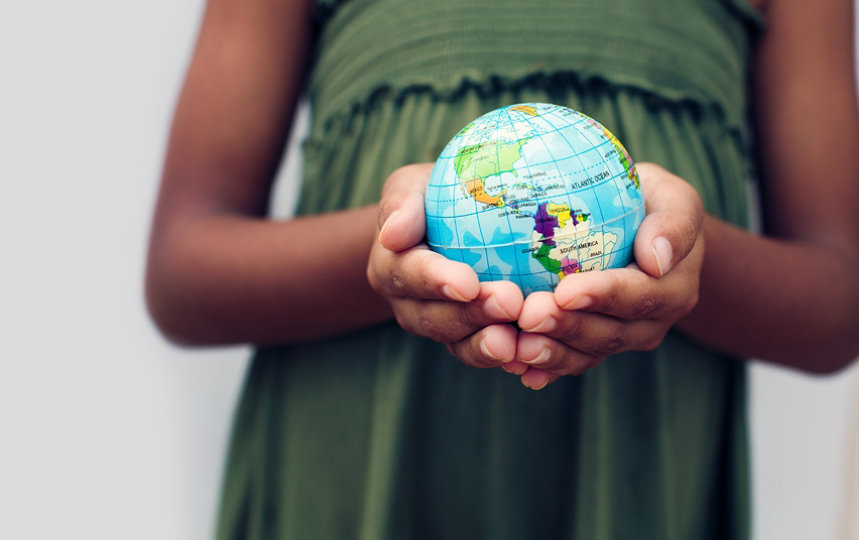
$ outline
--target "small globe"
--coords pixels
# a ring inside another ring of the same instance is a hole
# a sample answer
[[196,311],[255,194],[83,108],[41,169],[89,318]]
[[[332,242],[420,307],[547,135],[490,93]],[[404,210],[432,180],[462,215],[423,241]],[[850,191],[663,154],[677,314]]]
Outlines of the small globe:
[[621,267],[631,263],[634,236],[645,214],[644,202],[635,165],[618,139],[594,119],[568,108],[552,104],[524,103],[496,109],[474,120],[453,137],[436,161],[426,193],[427,240],[430,248],[450,258],[471,265],[481,281],[509,280],[519,285],[525,295],[535,291],[552,291],[566,275],[587,271]]

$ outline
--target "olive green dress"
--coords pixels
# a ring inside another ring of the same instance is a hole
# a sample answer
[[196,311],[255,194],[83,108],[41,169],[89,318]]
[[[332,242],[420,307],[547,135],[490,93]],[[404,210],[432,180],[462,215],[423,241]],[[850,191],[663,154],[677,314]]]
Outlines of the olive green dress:
[[[254,356],[237,411],[224,480],[218,527],[220,539],[579,539],[744,539],[749,537],[749,487],[744,364],[672,332],[656,351],[615,355],[581,377],[565,377],[540,392],[528,390],[512,374],[464,367],[439,344],[406,333],[393,322],[316,342],[259,350]],[[315,213],[374,203],[388,174],[402,164],[432,160],[455,133],[475,117],[502,105],[535,101],[561,104],[592,115],[616,134],[636,160],[657,162],[691,182],[699,191],[709,212],[742,226],[746,216],[746,183],[752,165],[745,128],[748,58],[761,22],[741,0],[586,0],[535,2],[512,0],[457,1],[349,0],[318,3],[315,50],[308,87],[312,110],[299,212]]]

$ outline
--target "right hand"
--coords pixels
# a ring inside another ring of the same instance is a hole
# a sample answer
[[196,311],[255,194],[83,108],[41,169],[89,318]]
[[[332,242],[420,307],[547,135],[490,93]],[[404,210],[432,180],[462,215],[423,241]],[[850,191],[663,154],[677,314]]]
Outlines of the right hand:
[[379,233],[370,253],[367,271],[368,281],[374,290],[388,300],[398,323],[407,331],[445,344],[451,353],[467,365],[480,368],[501,367],[509,372],[521,375],[527,370],[527,365],[515,360],[518,331],[511,323],[518,319],[523,303],[523,294],[516,284],[507,281],[480,282],[474,270],[466,264],[451,260],[429,249],[423,241],[425,233],[424,193],[433,165],[426,163],[406,166],[396,170],[386,180],[379,205]]
[[702,228],[705,211],[698,192],[683,179],[654,164],[638,163],[638,170],[646,200],[647,214],[640,226],[634,240],[635,263],[622,268],[572,274],[563,278],[553,293],[539,292],[530,295],[525,302],[518,323],[523,330],[517,345],[517,358],[531,367],[521,380],[528,388],[541,388],[564,375],[579,375],[601,363],[607,356],[624,351],[653,350],[660,344],[671,327],[694,308],[699,298],[700,278],[705,249]]

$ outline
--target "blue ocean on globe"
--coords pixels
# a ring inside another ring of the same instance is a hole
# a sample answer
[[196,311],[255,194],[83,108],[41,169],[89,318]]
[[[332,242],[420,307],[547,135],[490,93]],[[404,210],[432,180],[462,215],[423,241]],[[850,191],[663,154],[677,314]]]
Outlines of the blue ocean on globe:
[[541,103],[523,103],[496,109],[474,120],[453,137],[436,161],[426,193],[427,242],[432,250],[473,267],[481,281],[508,280],[517,283],[526,295],[536,291],[552,291],[564,276],[580,272],[622,267],[631,262],[634,236],[645,214],[644,199],[634,162],[617,138],[593,118],[566,107]]

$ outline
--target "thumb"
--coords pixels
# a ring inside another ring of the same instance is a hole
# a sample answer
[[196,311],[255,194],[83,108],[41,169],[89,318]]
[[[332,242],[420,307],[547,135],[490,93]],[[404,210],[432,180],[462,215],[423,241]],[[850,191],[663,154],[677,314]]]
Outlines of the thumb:
[[379,204],[378,224],[379,228],[379,242],[388,250],[399,252],[419,244],[424,239],[426,222],[424,204],[424,193],[433,167],[433,163],[421,163],[402,167],[393,172],[385,182]]
[[643,163],[637,166],[646,202],[646,215],[639,228],[634,243],[634,251],[636,262],[643,271],[654,277],[660,277],[671,271],[677,263],[685,258],[696,244],[704,216],[703,204],[696,190],[688,182],[656,165]]

